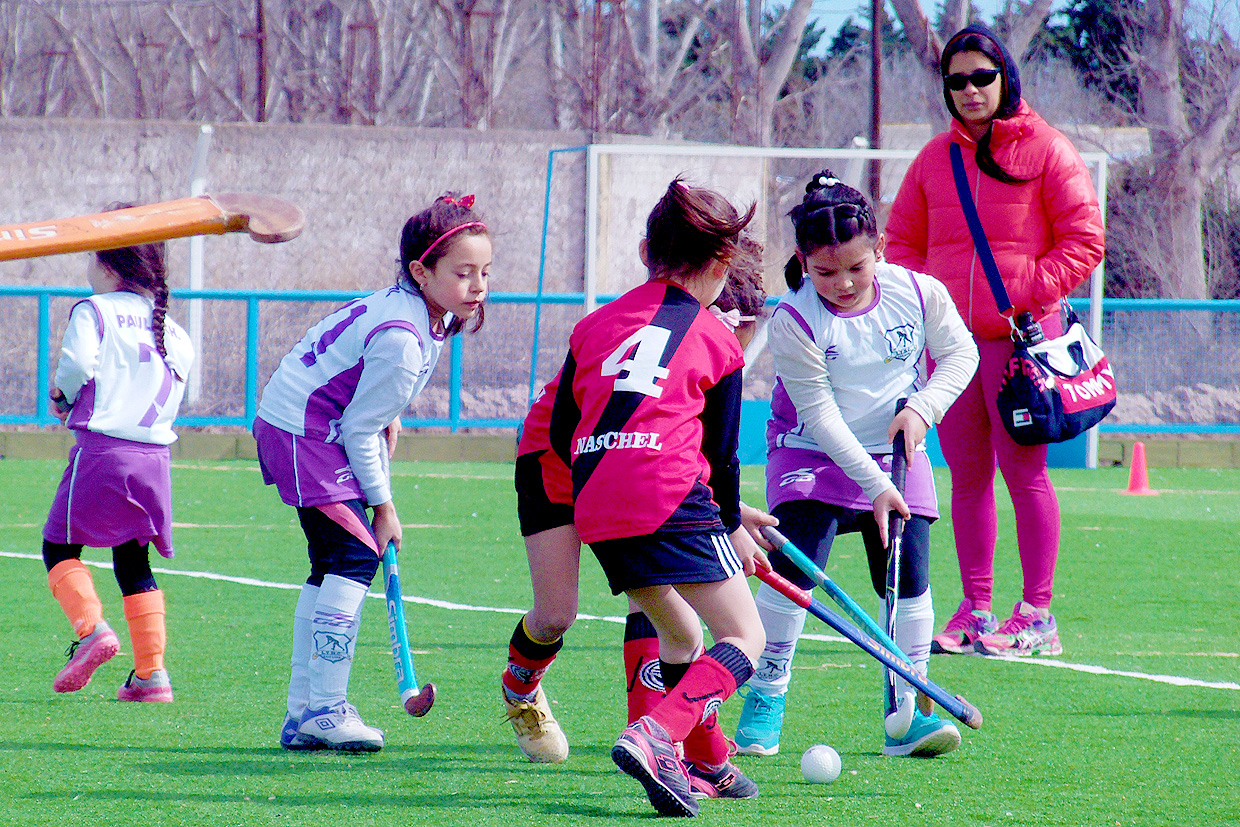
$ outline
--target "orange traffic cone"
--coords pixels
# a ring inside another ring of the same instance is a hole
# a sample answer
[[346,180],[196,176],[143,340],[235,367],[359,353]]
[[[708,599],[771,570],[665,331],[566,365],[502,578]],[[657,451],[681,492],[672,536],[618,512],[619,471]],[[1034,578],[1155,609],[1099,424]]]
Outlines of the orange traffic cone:
[[1156,495],[1160,493],[1149,488],[1145,449],[1143,442],[1138,441],[1133,444],[1128,488],[1121,493],[1131,495]]

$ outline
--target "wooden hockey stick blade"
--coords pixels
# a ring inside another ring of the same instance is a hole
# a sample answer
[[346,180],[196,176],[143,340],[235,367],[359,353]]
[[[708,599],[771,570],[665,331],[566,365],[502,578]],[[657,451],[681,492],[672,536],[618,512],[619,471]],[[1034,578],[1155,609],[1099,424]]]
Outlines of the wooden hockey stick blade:
[[0,261],[70,253],[111,249],[184,237],[246,231],[254,240],[264,243],[278,243],[296,238],[304,228],[305,216],[301,209],[288,202],[270,195],[243,193],[228,193],[215,196],[203,195],[89,215],[10,225],[0,225]]

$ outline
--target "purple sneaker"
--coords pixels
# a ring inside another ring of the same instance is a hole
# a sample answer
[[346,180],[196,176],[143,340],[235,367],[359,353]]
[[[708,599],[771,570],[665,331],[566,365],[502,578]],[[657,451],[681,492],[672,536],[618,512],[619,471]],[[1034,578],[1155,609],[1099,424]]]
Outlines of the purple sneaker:
[[691,794],[696,798],[720,798],[747,799],[759,796],[759,788],[754,781],[746,776],[728,760],[719,767],[713,770],[702,767],[693,762],[686,762],[686,769],[691,786]]
[[998,629],[999,624],[995,615],[988,611],[974,609],[972,601],[966,597],[944,627],[944,631],[933,637],[930,646],[931,654],[973,654],[975,641],[983,635],[991,633]]
[[1016,604],[1011,617],[995,632],[980,636],[974,645],[977,652],[984,655],[1015,657],[1036,655],[1051,656],[1061,655],[1063,650],[1057,630],[1057,625],[1053,614],[1043,619],[1038,609],[1023,601]]
[[152,671],[150,678],[144,679],[137,676],[135,669],[131,671],[125,683],[118,688],[117,697],[118,701],[133,702],[160,702],[165,703],[173,701],[173,690],[166,670],[158,669]]
[[688,817],[698,815],[699,805],[692,795],[690,781],[684,766],[678,758],[674,746],[665,730],[649,716],[642,716],[638,721],[626,728],[612,748],[611,757],[619,768],[642,784],[651,803],[660,815]]
[[96,669],[116,655],[119,650],[119,641],[116,635],[106,622],[100,620],[91,634],[71,644],[66,651],[69,661],[54,679],[53,688],[56,693],[65,693],[79,690],[87,685]]

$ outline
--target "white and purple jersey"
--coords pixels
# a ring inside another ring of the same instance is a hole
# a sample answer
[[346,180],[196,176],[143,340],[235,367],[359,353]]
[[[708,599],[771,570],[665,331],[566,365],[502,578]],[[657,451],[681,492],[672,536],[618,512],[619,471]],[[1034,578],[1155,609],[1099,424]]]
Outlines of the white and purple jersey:
[[[876,265],[873,302],[853,313],[839,313],[817,293],[810,279],[782,298],[769,323],[769,347],[775,363],[777,381],[772,396],[772,416],[768,424],[767,507],[792,499],[815,499],[851,508],[868,509],[876,497],[891,486],[888,430],[900,398],[932,427],[968,383],[977,365],[977,349],[942,284],[934,279],[882,261]],[[910,467],[905,498],[914,513],[938,516],[930,466],[922,450]],[[937,362],[933,378],[925,380],[923,355],[927,352]]]
[[[374,506],[391,500],[384,432],[428,382],[443,347],[444,335],[433,333],[424,299],[419,295],[395,285],[350,302],[312,327],[280,364],[263,391],[255,427],[266,482],[276,484],[286,504],[310,506],[359,498]],[[282,437],[263,426],[272,426],[287,435]]]
[[153,301],[128,290],[96,294],[76,304],[71,311],[54,380],[73,407],[65,424],[76,431],[91,431],[134,442],[169,446],[177,437],[171,428],[185,391],[185,380],[194,361],[193,349],[186,332],[170,319],[165,318],[164,341],[166,357],[158,355],[151,327]]

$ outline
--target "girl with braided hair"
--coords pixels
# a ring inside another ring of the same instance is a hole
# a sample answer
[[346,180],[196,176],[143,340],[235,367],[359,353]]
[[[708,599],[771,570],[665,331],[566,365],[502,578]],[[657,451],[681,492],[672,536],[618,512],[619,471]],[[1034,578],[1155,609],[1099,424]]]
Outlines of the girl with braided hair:
[[[785,535],[821,567],[826,565],[836,534],[860,532],[866,550],[872,584],[879,597],[885,594],[889,514],[897,511],[905,520],[893,639],[924,673],[928,663],[933,617],[928,571],[929,527],[938,514],[931,469],[923,445],[926,434],[970,380],[977,365],[977,350],[944,286],[935,279],[883,261],[885,242],[872,207],[863,195],[824,169],[809,181],[803,201],[791,211],[797,247],[784,272],[790,291],[781,298],[768,325],[768,342],[777,378],[768,425],[767,503]],[[764,583],[755,597],[768,641],[747,688],[735,740],[741,753],[768,755],[777,753],[793,657],[806,612]],[[961,743],[955,726],[918,710],[903,735],[886,735],[883,754],[934,756],[954,749]],[[906,492],[902,497],[890,478],[893,437],[903,430],[908,464]],[[778,551],[770,556],[774,570],[806,589],[814,583]],[[894,693],[885,693],[885,717],[896,713],[896,703],[911,703],[907,685],[898,678]],[[938,364],[927,380],[923,357],[928,354]]]
[[51,392],[55,413],[75,434],[76,442],[43,530],[43,555],[51,591],[74,628],[77,638],[68,649],[69,661],[53,682],[56,693],[83,689],[97,668],[119,652],[119,639],[102,616],[102,607],[89,570],[80,559],[83,546],[112,547],[115,578],[121,590],[134,660],[133,670],[116,695],[122,701],[171,702],[174,694],[163,661],[166,642],[164,595],[156,583],[148,560],[150,542],[163,557],[173,557],[169,445],[177,439],[172,427],[195,355],[186,333],[168,317],[165,244],[154,243],[97,252],[93,257],[86,276],[94,294],[72,308]]

